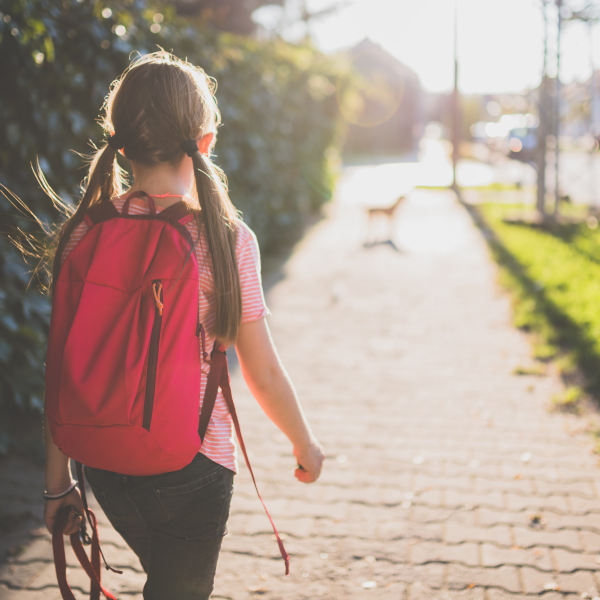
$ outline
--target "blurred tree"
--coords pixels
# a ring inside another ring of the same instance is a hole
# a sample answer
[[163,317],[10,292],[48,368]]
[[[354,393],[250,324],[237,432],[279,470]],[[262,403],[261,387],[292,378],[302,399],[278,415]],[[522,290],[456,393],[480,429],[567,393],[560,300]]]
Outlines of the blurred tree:
[[308,46],[296,47],[282,41],[262,42],[202,27],[202,22],[176,16],[175,6],[138,0],[105,2],[85,0],[0,0],[0,181],[5,193],[0,195],[0,425],[0,453],[9,448],[11,423],[17,415],[38,415],[43,405],[45,352],[51,300],[30,284],[31,274],[8,237],[18,227],[43,239],[38,224],[22,215],[9,200],[8,189],[19,197],[46,223],[56,222],[59,216],[48,197],[36,182],[30,165],[37,160],[50,185],[68,202],[76,203],[86,164],[80,157],[90,151],[90,143],[102,144],[102,131],[96,120],[111,81],[126,68],[137,51],[142,54],[164,47],[200,66],[219,81],[218,101],[224,119],[217,146],[217,161],[228,175],[232,200],[256,233],[263,252],[274,252],[297,238],[307,217],[330,197],[332,170],[328,167],[339,143],[338,108],[332,89],[340,66]]
[[260,7],[268,5],[283,5],[286,0],[172,0],[172,3],[176,8],[179,15],[197,17],[205,23],[210,24],[220,30],[245,35],[250,35],[256,31],[257,25],[252,19],[252,13]]
[[[81,175],[77,157],[70,149],[86,153],[88,139],[98,139],[100,130],[95,121],[98,107],[102,104],[106,88],[116,71],[126,66],[128,58],[112,48],[103,49],[102,43],[115,37],[111,30],[112,22],[97,19],[89,7],[77,2],[56,3],[21,0],[0,2],[0,78],[2,82],[0,115],[0,182],[26,202],[42,220],[49,221],[56,216],[51,202],[36,184],[30,165],[38,159],[44,172],[60,194],[67,200],[75,197]],[[50,299],[42,296],[36,286],[28,286],[31,276],[24,267],[22,256],[4,235],[0,239],[0,422],[5,426],[0,429],[0,451],[7,449],[9,437],[6,427],[16,413],[37,413],[43,407],[45,344],[50,311]],[[36,231],[35,223],[21,217],[3,196],[0,200],[3,234],[17,226],[29,232]]]

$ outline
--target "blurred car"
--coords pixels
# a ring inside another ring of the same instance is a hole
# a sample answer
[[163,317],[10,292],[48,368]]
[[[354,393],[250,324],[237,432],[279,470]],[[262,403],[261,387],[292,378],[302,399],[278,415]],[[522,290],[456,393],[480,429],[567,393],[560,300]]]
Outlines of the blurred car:
[[535,127],[516,127],[509,130],[507,137],[508,154],[509,158],[530,164],[535,164],[536,160],[537,142],[537,126]]

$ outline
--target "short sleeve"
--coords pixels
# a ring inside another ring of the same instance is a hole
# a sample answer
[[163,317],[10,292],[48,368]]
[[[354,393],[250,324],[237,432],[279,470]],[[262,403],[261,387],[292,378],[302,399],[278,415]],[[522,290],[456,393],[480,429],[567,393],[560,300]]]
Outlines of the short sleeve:
[[262,286],[260,256],[258,245],[255,235],[244,222],[240,222],[238,230],[237,247],[237,258],[240,277],[242,301],[242,323],[254,321],[270,314],[265,302]]
[[[64,248],[61,259],[61,267],[67,257],[71,252],[77,244],[84,236],[88,232],[89,227],[85,220],[82,220],[78,225],[73,231],[69,239]],[[62,231],[61,234],[62,237]]]

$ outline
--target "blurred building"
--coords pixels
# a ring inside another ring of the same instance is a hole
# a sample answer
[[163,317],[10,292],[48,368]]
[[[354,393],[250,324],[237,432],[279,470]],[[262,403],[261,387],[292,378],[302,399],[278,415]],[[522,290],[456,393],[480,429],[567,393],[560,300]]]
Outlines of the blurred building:
[[422,108],[422,89],[417,75],[378,45],[370,40],[365,39],[346,53],[358,77],[358,87],[351,102],[345,116],[350,125],[344,151],[347,156],[394,156],[411,154],[416,155],[417,148],[424,126],[424,112]]

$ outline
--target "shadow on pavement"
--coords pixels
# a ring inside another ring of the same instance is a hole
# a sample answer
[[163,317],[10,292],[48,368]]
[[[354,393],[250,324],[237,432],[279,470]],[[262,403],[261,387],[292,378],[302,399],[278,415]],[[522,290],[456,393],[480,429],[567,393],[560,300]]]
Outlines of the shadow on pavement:
[[363,247],[367,249],[373,248],[377,246],[389,246],[395,251],[399,253],[405,253],[405,251],[401,249],[391,240],[378,241],[372,242],[364,242]]

